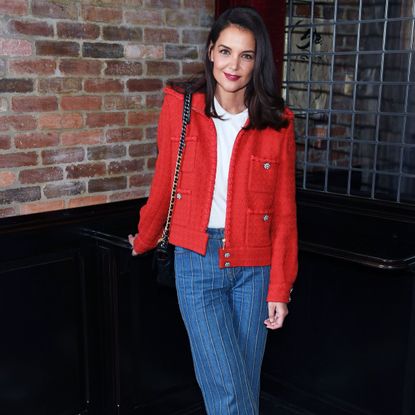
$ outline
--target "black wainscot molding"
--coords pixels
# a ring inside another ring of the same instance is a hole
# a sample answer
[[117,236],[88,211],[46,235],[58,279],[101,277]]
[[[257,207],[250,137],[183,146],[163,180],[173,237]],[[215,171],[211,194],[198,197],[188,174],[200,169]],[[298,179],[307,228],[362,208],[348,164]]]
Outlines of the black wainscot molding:
[[[0,306],[2,334],[0,345],[0,414],[15,415],[134,415],[203,415],[201,396],[195,381],[188,344],[173,290],[157,287],[151,269],[151,255],[132,258],[126,236],[135,230],[138,212],[145,200],[136,200],[0,220]],[[262,414],[367,415],[413,415],[415,411],[415,288],[414,283],[415,223],[413,207],[339,197],[310,192],[298,192],[300,248],[300,269],[286,325],[283,330],[270,333],[263,367]]]
[[200,413],[202,400],[195,381],[187,339],[179,314],[174,290],[159,288],[154,281],[151,268],[151,256],[132,258],[127,240],[128,233],[134,232],[141,200],[4,219],[0,221],[1,258],[0,263],[0,308],[2,335],[0,346],[0,414],[15,415],[62,415],[193,414]]
[[294,289],[290,312],[284,329],[269,336],[263,369],[263,392],[272,397],[278,396],[305,409],[307,414],[326,415],[414,415],[415,409],[415,208],[410,206],[377,202],[301,190],[298,194],[298,217],[300,244],[299,276]]

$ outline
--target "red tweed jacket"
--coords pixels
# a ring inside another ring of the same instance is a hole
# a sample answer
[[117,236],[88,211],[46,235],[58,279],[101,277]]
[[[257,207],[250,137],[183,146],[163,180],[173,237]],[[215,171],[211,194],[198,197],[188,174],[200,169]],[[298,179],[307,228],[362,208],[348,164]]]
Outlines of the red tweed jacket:
[[[240,131],[235,142],[231,159],[229,174],[224,246],[219,253],[219,267],[225,267],[271,265],[270,282],[267,301],[289,302],[291,288],[297,273],[297,237],[295,191],[295,144],[292,112],[288,108],[285,112],[290,122],[288,128],[277,131],[273,129]],[[216,133],[213,121],[204,114],[204,94],[197,93],[193,96],[191,118],[187,131],[185,148],[170,232],[169,242],[205,255],[208,236],[206,230],[209,219],[215,181],[216,163]],[[133,249],[138,253],[143,253],[155,247],[161,236],[167,213],[182,120],[183,96],[167,87],[158,125],[158,143],[159,155],[148,201],[141,209],[137,235]]]

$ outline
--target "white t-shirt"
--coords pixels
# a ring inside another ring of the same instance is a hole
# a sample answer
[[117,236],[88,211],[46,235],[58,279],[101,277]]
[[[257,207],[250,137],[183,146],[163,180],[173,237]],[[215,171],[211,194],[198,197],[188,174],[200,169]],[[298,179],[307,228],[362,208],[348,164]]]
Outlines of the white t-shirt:
[[245,124],[248,117],[248,108],[239,114],[231,114],[224,110],[215,97],[214,102],[217,113],[222,119],[213,118],[214,123],[217,135],[217,161],[216,178],[208,228],[225,228],[226,209],[227,197],[228,178],[231,155],[234,143],[239,132]]

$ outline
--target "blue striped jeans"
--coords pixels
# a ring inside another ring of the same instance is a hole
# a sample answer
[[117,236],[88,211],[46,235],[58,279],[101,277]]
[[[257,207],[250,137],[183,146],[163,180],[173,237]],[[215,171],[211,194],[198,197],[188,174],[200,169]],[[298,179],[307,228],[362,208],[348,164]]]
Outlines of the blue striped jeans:
[[219,269],[218,251],[221,246],[223,237],[223,229],[208,229],[209,238],[206,255],[204,256],[180,247],[175,248],[175,258],[176,285],[180,309],[189,337],[197,381],[201,389],[208,415],[258,415],[259,411],[260,372],[265,347],[267,331],[263,323],[267,316],[266,299],[270,266],[252,267],[238,267]]

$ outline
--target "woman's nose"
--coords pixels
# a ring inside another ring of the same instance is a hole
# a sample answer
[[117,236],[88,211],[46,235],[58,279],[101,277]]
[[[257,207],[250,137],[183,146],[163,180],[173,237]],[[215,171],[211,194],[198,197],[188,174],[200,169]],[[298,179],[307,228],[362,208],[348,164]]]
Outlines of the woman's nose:
[[229,64],[229,68],[233,70],[237,70],[239,66],[239,57],[237,56],[232,56],[230,61]]

